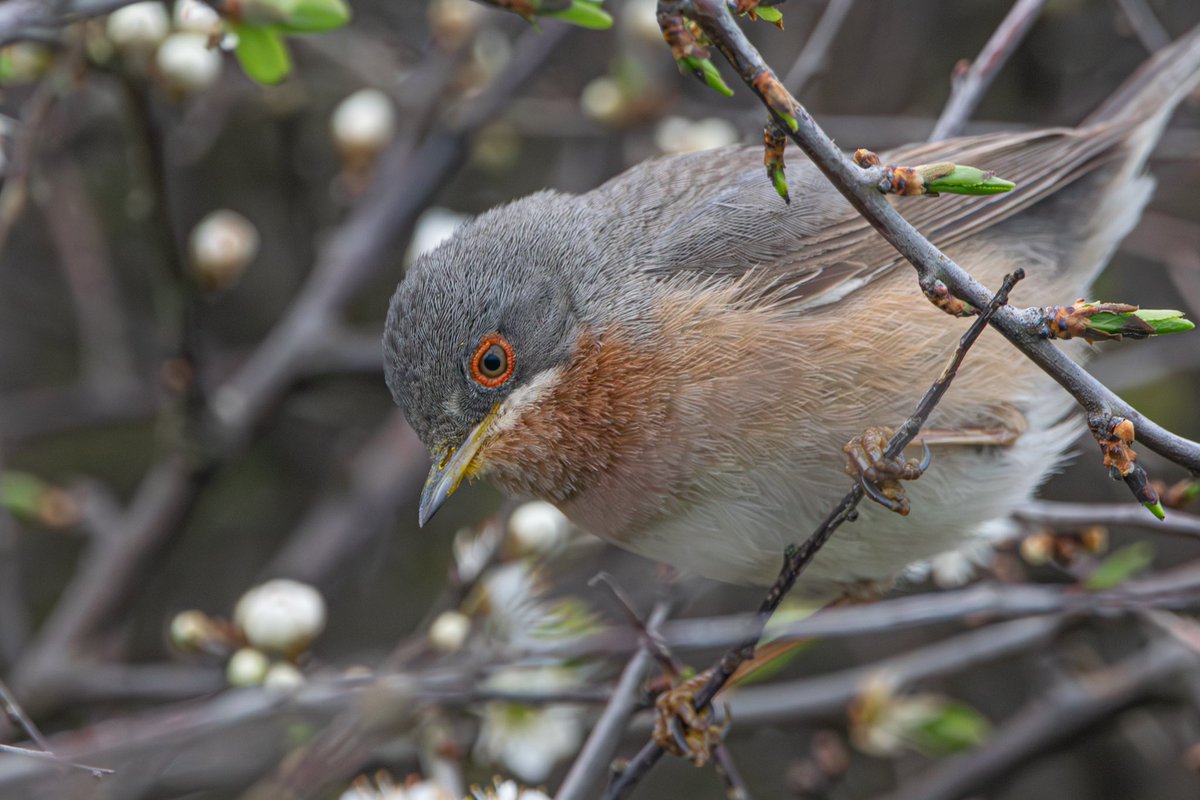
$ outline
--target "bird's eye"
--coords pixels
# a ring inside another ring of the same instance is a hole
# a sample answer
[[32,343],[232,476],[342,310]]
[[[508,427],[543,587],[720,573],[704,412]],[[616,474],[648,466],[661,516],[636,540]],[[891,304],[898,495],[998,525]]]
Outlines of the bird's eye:
[[470,365],[473,379],[478,383],[489,388],[497,387],[507,381],[513,372],[514,360],[512,347],[504,337],[497,333],[492,333],[484,337],[473,354]]

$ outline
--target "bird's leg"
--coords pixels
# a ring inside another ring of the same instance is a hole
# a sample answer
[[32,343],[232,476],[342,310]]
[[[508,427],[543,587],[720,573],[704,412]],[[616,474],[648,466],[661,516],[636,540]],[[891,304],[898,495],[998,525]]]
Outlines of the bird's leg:
[[655,742],[665,750],[679,757],[688,758],[695,766],[702,767],[711,760],[714,748],[720,746],[728,727],[715,721],[711,709],[700,712],[695,709],[695,695],[708,681],[711,676],[711,669],[696,675],[661,693],[656,700],[656,715],[653,736]]
[[918,479],[929,465],[931,457],[928,445],[924,446],[923,460],[897,458],[889,459],[885,457],[884,450],[893,433],[890,429],[871,427],[852,439],[842,448],[848,457],[846,472],[860,481],[866,495],[883,506],[902,515],[907,515],[911,507],[900,481]]

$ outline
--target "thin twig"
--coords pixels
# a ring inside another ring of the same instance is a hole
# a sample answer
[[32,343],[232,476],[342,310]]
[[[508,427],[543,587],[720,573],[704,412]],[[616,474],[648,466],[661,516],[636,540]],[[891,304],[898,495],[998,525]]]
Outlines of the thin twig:
[[977,57],[961,76],[955,75],[952,80],[950,97],[929,137],[929,141],[938,141],[958,135],[966,121],[974,111],[996,74],[1019,44],[1042,10],[1046,0],[1016,0],[1009,12],[993,33]]
[[[589,796],[604,780],[617,748],[625,733],[629,720],[637,708],[642,685],[656,660],[649,645],[637,651],[629,661],[613,691],[611,699],[556,793],[556,800],[581,800]],[[661,600],[653,609],[646,623],[647,631],[654,632],[666,619],[670,610],[670,603]]]
[[1035,500],[1018,507],[1012,514],[1019,521],[1032,524],[1061,527],[1097,525],[1126,525],[1158,533],[1200,538],[1200,517],[1172,509],[1165,519],[1160,521],[1148,515],[1138,506],[1126,503],[1100,504],[1057,502]]
[[46,759],[63,766],[89,771],[96,777],[101,777],[106,774],[111,774],[114,770],[80,764],[62,759],[52,752],[48,742],[38,727],[24,711],[5,683],[0,680],[0,705],[7,716],[13,720],[40,749],[36,750],[8,745],[0,744],[0,751],[29,757]]
[[[695,696],[694,707],[700,712],[707,708],[743,662],[753,657],[755,648],[767,621],[805,569],[841,524],[852,517],[857,506],[864,496],[863,482],[858,481],[801,546],[789,549],[783,569],[760,607],[754,628],[742,643],[729,650],[714,669],[708,682]],[[1002,286],[987,304],[980,306],[982,311],[963,335],[950,361],[919,403],[914,412],[896,431],[889,441],[883,456],[889,459],[897,458],[911,442],[950,386],[964,357],[999,308],[1007,303],[1007,297],[1015,283],[1024,277],[1023,271],[1006,276]],[[605,796],[612,800],[626,796],[664,753],[663,747],[651,739],[613,782]]]
[[1148,52],[1153,53],[1170,44],[1170,36],[1154,13],[1144,0],[1116,0],[1118,6],[1136,35]]
[[784,84],[795,95],[802,94],[808,83],[826,67],[831,47],[854,3],[854,0],[829,0],[825,8],[784,80]]
[[87,765],[62,759],[51,752],[40,750],[34,750],[6,744],[0,744],[0,752],[46,761],[59,766],[90,772],[94,777],[98,778],[115,773],[112,769]]

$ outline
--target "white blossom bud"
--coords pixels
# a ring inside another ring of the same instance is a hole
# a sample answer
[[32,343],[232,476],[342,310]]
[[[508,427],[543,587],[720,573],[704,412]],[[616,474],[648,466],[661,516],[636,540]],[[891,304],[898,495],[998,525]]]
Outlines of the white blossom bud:
[[306,680],[302,672],[289,662],[275,662],[268,668],[261,684],[268,689],[284,692],[292,690],[304,684]]
[[177,91],[187,94],[199,92],[214,83],[220,73],[222,65],[222,55],[220,51],[209,47],[208,37],[199,33],[183,32],[169,35],[159,48],[155,58],[159,71],[169,87]]
[[173,23],[176,30],[210,35],[220,24],[220,17],[212,6],[198,0],[176,0],[173,12]]
[[656,128],[654,136],[656,145],[662,152],[673,154],[702,151],[735,143],[738,139],[737,129],[728,121],[717,118],[708,118],[697,121],[672,116],[664,118]]
[[229,288],[237,282],[258,252],[260,237],[254,225],[247,218],[236,212],[228,209],[220,209],[205,216],[193,229],[189,237],[190,267],[193,275],[199,284],[207,290],[216,291]]
[[106,36],[118,50],[150,51],[159,45],[167,36],[170,30],[170,21],[166,10],[162,3],[157,0],[147,0],[122,7],[109,15],[106,25]]
[[261,651],[251,647],[246,647],[235,652],[228,663],[226,673],[227,681],[231,686],[238,687],[256,686],[262,684],[270,667],[270,662],[267,656]]
[[469,635],[471,627],[471,621],[467,616],[457,611],[450,610],[442,613],[436,618],[430,627],[428,636],[431,644],[439,651],[448,653],[457,651],[462,648]]
[[346,158],[357,160],[371,159],[381,151],[393,138],[395,127],[395,111],[391,100],[381,91],[368,88],[353,93],[338,104],[331,117],[331,133],[336,145]]
[[625,98],[617,81],[609,77],[599,77],[589,82],[584,88],[580,97],[581,108],[587,116],[600,122],[607,123],[613,123],[619,121],[625,106]]
[[428,5],[427,14],[430,30],[435,40],[447,49],[454,49],[477,32],[483,14],[482,7],[470,0],[433,0]]
[[171,621],[168,634],[172,645],[184,652],[193,652],[205,649],[214,640],[214,625],[207,615],[197,610],[189,610],[178,613]]
[[275,579],[252,589],[240,599],[236,607],[234,619],[251,645],[269,651],[288,653],[301,652],[324,630],[326,615],[324,600],[314,587],[291,580]]
[[622,6],[619,24],[644,43],[656,47],[661,47],[663,42],[663,36],[661,28],[657,20],[657,0],[629,0]]
[[552,552],[564,544],[570,533],[570,522],[560,510],[550,503],[542,501],[533,501],[522,504],[512,514],[508,523],[509,535],[520,552],[544,554]]
[[409,263],[420,255],[432,250],[451,237],[468,217],[464,215],[442,207],[432,207],[423,212],[417,221],[412,234],[406,259]]

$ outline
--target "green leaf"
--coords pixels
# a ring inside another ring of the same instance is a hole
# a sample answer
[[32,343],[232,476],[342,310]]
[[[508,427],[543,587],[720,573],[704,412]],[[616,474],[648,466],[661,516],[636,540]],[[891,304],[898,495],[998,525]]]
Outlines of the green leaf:
[[[1194,329],[1195,325],[1190,321],[1182,318],[1185,312],[1177,310],[1151,309],[1142,309],[1128,314],[1101,312],[1088,318],[1088,327],[1107,334],[1142,335],[1163,335],[1186,332]],[[1147,323],[1153,331],[1146,331],[1144,326],[1139,325],[1137,331],[1130,332],[1128,318],[1131,316],[1136,317]]]
[[790,204],[790,195],[784,167],[772,167],[768,169],[769,177],[777,193],[785,202]]
[[679,66],[683,70],[697,75],[703,79],[709,87],[726,96],[733,96],[733,90],[725,83],[716,67],[710,59],[693,57],[689,56],[678,61]]
[[1149,542],[1139,541],[1115,551],[1104,560],[1087,579],[1084,586],[1090,590],[1104,590],[1118,586],[1144,570],[1154,561],[1155,549]]
[[236,27],[238,42],[235,53],[246,74],[257,82],[265,84],[278,84],[291,70],[291,59],[285,44],[279,33],[272,29],[247,25],[240,25]]
[[1015,183],[996,177],[994,173],[963,165],[954,165],[954,169],[948,173],[934,177],[926,177],[925,184],[926,192],[932,194],[947,193],[969,195],[989,195],[1007,192],[1015,188]]
[[342,27],[350,20],[351,12],[344,0],[243,0],[238,21],[244,24],[259,27],[271,27],[280,32],[291,33],[318,33]]
[[39,508],[39,501],[47,487],[43,481],[30,473],[15,471],[5,471],[0,474],[0,506],[22,518],[36,518]]
[[781,25],[783,17],[782,13],[777,7],[769,6],[760,6],[756,9],[756,13],[759,19],[777,25]]
[[922,750],[936,754],[947,755],[980,746],[986,741],[990,733],[991,727],[987,719],[970,706],[960,703],[948,702],[935,714],[921,723],[914,732],[916,741]]
[[776,676],[798,656],[811,647],[813,641],[797,641],[791,648],[772,658],[762,661],[737,678],[737,686],[741,687],[762,682]]
[[558,11],[538,14],[547,18],[561,20],[585,28],[595,30],[602,30],[610,28],[613,23],[612,17],[600,7],[600,3],[589,0],[573,0],[568,8]]

